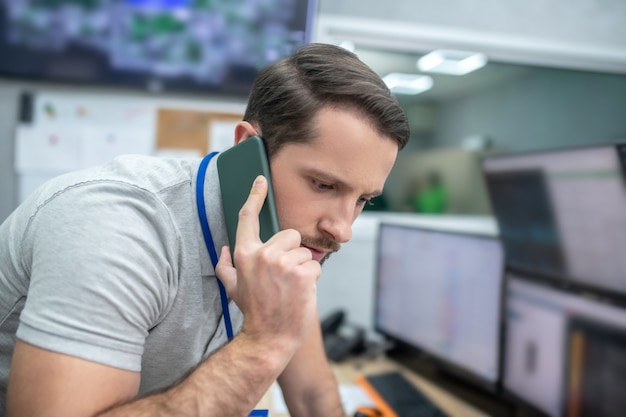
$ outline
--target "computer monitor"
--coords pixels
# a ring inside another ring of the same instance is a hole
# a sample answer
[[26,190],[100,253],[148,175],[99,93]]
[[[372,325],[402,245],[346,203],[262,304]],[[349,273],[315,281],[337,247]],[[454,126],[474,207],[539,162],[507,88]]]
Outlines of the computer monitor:
[[621,252],[626,245],[626,145],[599,145],[572,149],[542,151],[486,157],[481,162],[494,214],[499,226],[500,236],[506,248],[507,267],[542,275],[562,283],[626,296],[626,258]]
[[89,85],[128,87],[157,91],[213,94],[246,98],[259,70],[312,40],[318,0],[220,1],[161,0],[92,1],[61,0],[49,1],[0,0],[0,77]]
[[[624,335],[626,331],[626,309],[578,294],[565,292],[527,279],[518,273],[509,273],[507,279],[506,332],[504,344],[503,383],[505,394],[543,415],[552,417],[573,416],[610,416],[624,414],[624,398],[620,391],[626,379],[626,345]],[[596,413],[579,413],[585,410],[596,410]],[[620,406],[619,413],[614,412]],[[601,388],[601,395],[596,391]]]
[[501,310],[504,255],[502,245],[495,236],[477,235],[429,229],[413,226],[381,223],[378,234],[375,300],[375,329],[392,340],[405,344],[431,359],[438,367],[488,389],[494,389],[499,379],[499,351],[501,320]]
[[626,398],[623,394],[623,388],[626,384],[626,330],[595,321],[582,318],[575,318],[569,322],[567,333],[568,337],[566,352],[566,358],[568,366],[566,371],[565,416],[570,417],[594,416],[617,417],[623,416],[626,405]]

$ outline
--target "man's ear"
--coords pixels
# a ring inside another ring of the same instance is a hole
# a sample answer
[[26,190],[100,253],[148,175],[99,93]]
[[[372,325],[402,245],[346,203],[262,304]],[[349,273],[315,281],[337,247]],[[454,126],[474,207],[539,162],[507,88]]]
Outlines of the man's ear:
[[250,123],[245,121],[240,121],[242,122],[238,122],[235,128],[235,145],[246,139],[252,136],[258,135],[257,129]]

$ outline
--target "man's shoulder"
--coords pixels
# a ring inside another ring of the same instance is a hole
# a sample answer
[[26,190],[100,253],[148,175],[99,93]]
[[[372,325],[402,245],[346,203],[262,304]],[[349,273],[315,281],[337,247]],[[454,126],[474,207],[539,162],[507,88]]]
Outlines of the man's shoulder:
[[124,182],[142,187],[154,192],[160,191],[182,183],[190,183],[199,164],[200,159],[179,159],[140,155],[124,155],[116,158],[106,164],[94,169],[90,174],[96,178],[107,179]]
[[115,189],[122,190],[140,190],[154,194],[159,194],[165,190],[169,190],[178,185],[187,185],[191,183],[200,160],[165,158],[142,155],[121,155],[104,164],[65,174],[54,178],[46,183],[38,192],[39,196],[44,198],[73,189],[84,189],[93,192],[94,188],[105,187],[110,191]]
[[18,210],[29,217],[54,200],[56,205],[64,204],[70,208],[79,207],[83,203],[87,204],[111,202],[116,198],[123,197],[128,201],[134,197],[141,200],[166,200],[170,203],[172,199],[181,198],[181,193],[189,194],[195,171],[200,160],[164,158],[139,155],[125,155],[116,158],[102,165],[68,173],[53,178],[45,183],[29,196]]

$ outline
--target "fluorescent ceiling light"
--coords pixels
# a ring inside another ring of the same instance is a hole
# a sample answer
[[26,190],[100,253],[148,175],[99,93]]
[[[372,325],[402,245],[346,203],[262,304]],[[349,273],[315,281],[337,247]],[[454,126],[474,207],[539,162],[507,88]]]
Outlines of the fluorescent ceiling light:
[[452,75],[464,75],[483,67],[487,62],[487,58],[483,53],[478,53],[454,50],[436,50],[420,58],[417,62],[417,68],[425,72],[434,72]]
[[383,80],[392,93],[411,95],[415,95],[428,90],[433,87],[433,81],[431,77],[423,75],[396,73],[390,73],[383,78]]

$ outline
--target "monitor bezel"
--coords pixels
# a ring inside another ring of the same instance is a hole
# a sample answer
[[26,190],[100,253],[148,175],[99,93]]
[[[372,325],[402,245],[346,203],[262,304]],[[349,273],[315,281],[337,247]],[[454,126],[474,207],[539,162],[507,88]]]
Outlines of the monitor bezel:
[[[408,352],[418,360],[431,363],[441,372],[448,374],[468,385],[476,387],[491,394],[499,393],[502,375],[503,357],[502,352],[504,316],[504,292],[505,288],[504,281],[504,248],[497,235],[472,231],[456,230],[401,223],[381,221],[378,226],[376,237],[374,270],[373,313],[373,320],[374,330],[395,344],[387,354],[393,358],[398,351]],[[378,298],[380,283],[380,273],[381,233],[384,227],[392,227],[406,229],[413,229],[421,231],[471,238],[490,240],[499,244],[502,248],[503,262],[500,281],[498,311],[497,347],[495,352],[498,356],[496,360],[497,366],[496,377],[493,381],[435,352],[402,339],[395,335],[388,332],[380,326],[377,320],[379,308]]]

